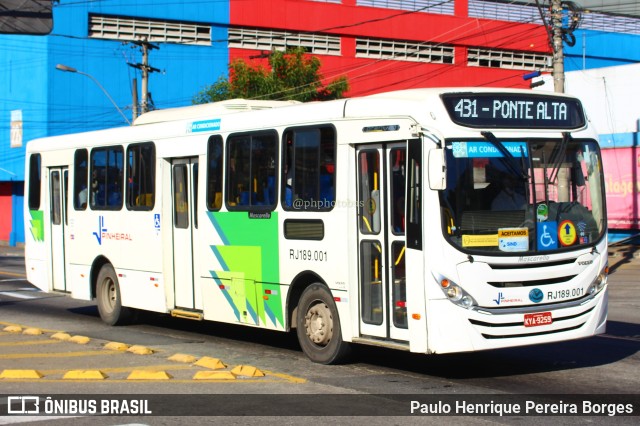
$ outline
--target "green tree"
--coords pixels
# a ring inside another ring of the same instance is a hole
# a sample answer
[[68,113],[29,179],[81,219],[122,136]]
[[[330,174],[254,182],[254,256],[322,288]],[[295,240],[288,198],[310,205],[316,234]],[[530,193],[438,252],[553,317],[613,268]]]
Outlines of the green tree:
[[320,72],[321,62],[317,57],[306,55],[304,49],[300,47],[285,51],[274,51],[268,56],[269,67],[249,64],[242,59],[233,60],[229,65],[229,78],[222,76],[213,84],[204,88],[191,100],[195,104],[200,104],[236,98],[277,100],[320,101],[342,98],[344,93],[349,89],[347,78],[343,76],[333,80],[326,85],[322,83],[323,78]]

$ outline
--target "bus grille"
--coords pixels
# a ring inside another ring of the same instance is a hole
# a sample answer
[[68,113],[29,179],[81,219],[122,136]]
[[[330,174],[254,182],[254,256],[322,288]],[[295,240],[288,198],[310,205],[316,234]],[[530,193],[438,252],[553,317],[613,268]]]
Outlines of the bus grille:
[[494,287],[501,288],[524,287],[543,286],[547,285],[563,283],[567,282],[577,276],[575,275],[568,275],[568,276],[548,278],[547,279],[523,281],[514,281],[504,282],[492,281],[487,283]]
[[[578,329],[583,326],[585,322],[567,327],[563,328],[556,328],[552,330],[539,331],[536,327],[530,328],[524,328],[524,320],[515,322],[502,323],[481,321],[473,319],[469,319],[469,322],[475,326],[494,329],[496,333],[481,332],[481,335],[486,339],[503,339],[536,336],[564,332]],[[595,306],[576,314],[562,317],[553,317],[553,323],[557,324],[563,321],[573,320],[585,316],[594,310]],[[508,333],[500,334],[499,330],[510,328],[514,331],[513,328],[517,328],[519,330],[526,330],[529,332],[519,333]]]

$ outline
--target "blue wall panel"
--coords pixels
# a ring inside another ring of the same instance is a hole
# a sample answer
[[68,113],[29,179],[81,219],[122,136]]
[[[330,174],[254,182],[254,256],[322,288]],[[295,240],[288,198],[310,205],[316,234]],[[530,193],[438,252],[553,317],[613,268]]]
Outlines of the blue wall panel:
[[[74,36],[61,38],[50,37],[52,45],[49,51],[51,70],[58,63],[73,67],[93,76],[104,88],[130,121],[132,116],[132,79],[137,78],[139,101],[142,96],[142,79],[140,71],[128,65],[142,63],[140,47],[116,41],[87,38],[90,13],[142,19],[156,19],[172,21],[182,21],[212,25],[212,40],[221,40],[225,42],[214,42],[209,46],[191,46],[167,43],[157,43],[158,48],[149,52],[149,65],[162,71],[150,73],[149,87],[156,109],[189,105],[194,95],[203,87],[214,82],[220,74],[226,74],[228,59],[226,28],[229,14],[227,2],[171,2],[159,4],[150,0],[132,2],[124,0],[105,3],[85,4],[65,8],[64,1],[54,14],[54,33]],[[52,135],[111,127],[128,124],[97,84],[88,77],[53,70],[51,74],[50,91],[51,121],[48,133]]]
[[640,35],[631,34],[611,33],[589,30],[577,30],[574,34],[576,38],[576,42],[574,46],[564,46],[565,64],[564,63],[565,71],[569,71],[598,68],[636,63],[640,62]]
[[[226,74],[229,55],[226,42],[229,22],[229,1],[179,0],[161,2],[150,0],[113,0],[106,2],[80,2],[73,0],[62,0],[54,5],[54,28],[49,36],[0,35],[0,181],[14,181],[19,183],[24,180],[24,157],[26,142],[35,138],[128,125],[100,87],[102,86],[130,121],[132,116],[132,79],[137,78],[139,99],[141,99],[141,72],[127,64],[142,63],[140,48],[118,41],[89,38],[89,14],[108,15],[129,18],[178,21],[211,26],[211,46],[200,46],[160,43],[149,53],[149,65],[162,71],[150,74],[149,87],[156,108],[167,108],[189,105],[197,92]],[[22,111],[23,145],[14,149],[10,145],[11,111]],[[98,83],[84,75],[59,71],[55,67],[57,63],[67,65],[92,76]],[[21,223],[17,223],[17,229],[12,230],[11,244],[24,241]],[[23,196],[17,193],[13,199],[13,208],[22,211]]]

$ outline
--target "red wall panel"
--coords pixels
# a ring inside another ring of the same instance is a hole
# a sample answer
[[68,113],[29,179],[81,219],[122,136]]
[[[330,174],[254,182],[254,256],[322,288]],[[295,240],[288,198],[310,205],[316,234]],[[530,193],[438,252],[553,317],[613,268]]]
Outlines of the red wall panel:
[[12,200],[11,187],[12,183],[8,182],[0,182],[0,241],[8,241],[12,227]]
[[[354,1],[345,1],[341,4],[337,4],[300,0],[279,0],[263,1],[245,0],[231,3],[230,12],[230,22],[232,26],[271,29],[283,31],[323,33],[341,35],[341,56],[317,55],[322,63],[321,72],[328,81],[344,74],[348,77],[351,89],[346,96],[358,96],[385,91],[422,87],[469,86],[527,88],[530,84],[521,77],[529,71],[467,66],[466,59],[467,47],[477,47],[549,53],[546,31],[540,25],[523,24],[466,17],[467,1],[456,0],[456,16],[418,12],[414,13],[391,9],[356,6]],[[355,37],[364,37],[422,42],[454,44],[455,52],[455,64],[436,64],[406,61],[394,61],[355,58]],[[253,64],[256,60],[248,58],[264,52],[242,49],[230,49],[230,58],[244,58]]]
[[418,12],[412,12],[390,9],[299,0],[245,0],[230,3],[230,21],[231,25],[301,31],[404,40],[409,40],[459,44],[469,46],[480,46],[516,50],[548,52],[547,34],[543,26],[538,25]]

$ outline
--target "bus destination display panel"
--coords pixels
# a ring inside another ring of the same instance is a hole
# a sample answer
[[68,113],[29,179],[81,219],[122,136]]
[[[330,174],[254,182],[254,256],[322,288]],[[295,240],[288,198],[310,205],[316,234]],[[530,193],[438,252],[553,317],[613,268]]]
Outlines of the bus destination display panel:
[[477,128],[535,128],[558,129],[573,129],[583,127],[585,123],[585,116],[580,102],[576,99],[557,96],[547,96],[520,94],[490,93],[456,93],[454,94],[443,94],[442,98],[446,109],[452,121],[463,126]]

